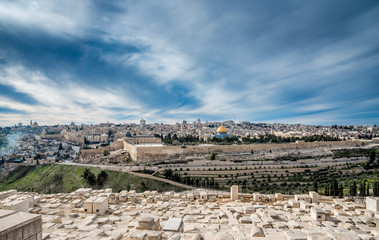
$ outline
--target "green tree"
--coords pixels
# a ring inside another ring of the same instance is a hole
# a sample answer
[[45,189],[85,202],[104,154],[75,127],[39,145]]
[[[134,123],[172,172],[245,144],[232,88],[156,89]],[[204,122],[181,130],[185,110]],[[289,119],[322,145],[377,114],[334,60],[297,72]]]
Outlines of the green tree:
[[37,153],[34,157],[34,160],[37,160],[45,158],[46,157],[42,154],[41,153]]
[[86,168],[85,169],[82,174],[82,177],[85,179],[87,179],[90,172],[90,169]]
[[340,184],[338,190],[338,196],[339,198],[343,198],[343,186],[344,185]]
[[326,185],[325,188],[325,194],[326,196],[330,196],[329,187],[329,185]]
[[213,152],[211,152],[210,156],[210,160],[215,160],[217,154]]
[[357,185],[355,180],[351,183],[350,188],[350,195],[352,196],[356,196],[357,194]]
[[361,163],[361,166],[366,170],[370,169],[370,161],[366,161],[368,162]]
[[96,179],[95,175],[91,172],[90,172],[87,178],[87,183],[91,185],[95,185],[96,181]]
[[169,145],[172,144],[173,140],[172,141],[171,133],[168,133],[168,136],[167,134],[163,141],[164,143]]
[[330,191],[330,195],[334,197],[338,196],[339,191],[338,182],[335,180],[333,180],[331,184]]
[[370,183],[368,182],[367,181],[366,195],[367,196],[369,196]]
[[368,180],[364,180],[364,182],[359,185],[359,195],[361,196],[365,196],[366,194],[366,181]]
[[314,181],[313,188],[314,191],[317,192],[318,192],[318,185],[317,181]]
[[97,179],[97,184],[100,186],[102,186],[106,180],[108,176],[108,174],[104,171],[103,170],[98,174]]
[[96,178],[94,174],[87,168],[86,168],[83,173],[82,176],[87,182],[90,185],[95,185],[96,181]]
[[164,174],[165,178],[170,179],[172,178],[173,173],[172,169],[166,169],[164,172]]
[[374,182],[373,185],[373,192],[374,196],[379,196],[379,182]]
[[372,164],[375,160],[376,156],[376,152],[375,151],[371,151],[370,154],[370,164]]
[[103,151],[103,155],[106,156],[110,155],[109,154],[109,149],[108,151],[107,149]]
[[98,174],[102,176],[102,178],[107,179],[108,175],[106,172],[106,171],[103,170]]

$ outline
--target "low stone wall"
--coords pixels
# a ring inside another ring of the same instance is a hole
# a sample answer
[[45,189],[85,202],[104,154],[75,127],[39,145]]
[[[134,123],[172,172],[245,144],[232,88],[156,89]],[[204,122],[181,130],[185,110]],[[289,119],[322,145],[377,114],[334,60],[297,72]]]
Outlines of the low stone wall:
[[366,143],[354,141],[342,141],[320,142],[302,142],[296,143],[274,144],[260,144],[238,145],[206,145],[186,146],[184,149],[180,146],[139,146],[130,144],[124,141],[124,149],[129,152],[133,160],[141,162],[149,162],[167,160],[172,159],[176,155],[185,155],[208,154],[212,152],[219,153],[250,153],[254,151],[285,150],[286,149],[302,149],[322,147],[339,147],[343,146],[350,147],[357,147],[362,146]]

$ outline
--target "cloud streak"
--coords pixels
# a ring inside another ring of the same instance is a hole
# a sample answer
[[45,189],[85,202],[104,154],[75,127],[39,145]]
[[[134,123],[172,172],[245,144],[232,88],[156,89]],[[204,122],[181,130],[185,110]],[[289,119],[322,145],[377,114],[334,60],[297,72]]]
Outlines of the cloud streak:
[[237,120],[268,121],[333,124],[378,123],[379,61],[379,4],[375,1],[356,2],[334,1],[320,1],[309,3],[294,1],[280,2],[260,1],[238,2],[220,1],[216,4],[209,1],[167,1],[163,2],[145,1],[112,1],[106,2],[78,1],[19,1],[0,2],[0,5],[0,69],[0,125],[8,125],[31,119],[48,124],[76,122],[95,122],[110,121],[119,122],[136,121],[140,118],[158,122],[165,121],[174,122],[182,119],[223,120],[233,118]]

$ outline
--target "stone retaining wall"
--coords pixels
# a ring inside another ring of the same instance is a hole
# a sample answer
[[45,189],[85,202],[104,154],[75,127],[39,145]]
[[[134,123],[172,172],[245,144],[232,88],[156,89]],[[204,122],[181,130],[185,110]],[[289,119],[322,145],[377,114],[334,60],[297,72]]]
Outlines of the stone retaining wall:
[[89,155],[100,154],[101,154],[105,151],[103,150],[113,151],[123,149],[124,146],[123,141],[117,141],[112,143],[108,146],[102,147],[100,147],[96,149],[82,149],[81,152],[81,157],[85,157]]
[[321,147],[359,147],[364,145],[366,143],[354,141],[341,141],[319,142],[303,142],[295,143],[273,144],[260,144],[238,145],[204,145],[186,146],[184,149],[180,146],[139,146],[130,144],[124,141],[124,150],[128,151],[134,161],[145,162],[149,162],[167,160],[171,159],[178,155],[184,155],[209,154],[212,152],[219,153],[250,153],[254,151],[285,150],[290,149],[305,149]]

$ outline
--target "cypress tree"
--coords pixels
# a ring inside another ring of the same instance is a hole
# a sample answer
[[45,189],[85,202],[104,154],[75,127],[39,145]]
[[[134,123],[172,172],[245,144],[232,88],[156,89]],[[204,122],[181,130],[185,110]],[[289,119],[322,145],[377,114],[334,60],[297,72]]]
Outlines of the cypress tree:
[[364,196],[365,192],[365,183],[361,183],[359,186],[359,196]]
[[334,197],[339,195],[338,192],[339,194],[339,189],[338,182],[335,180],[333,180],[331,184],[330,193],[330,195]]
[[359,196],[362,196],[362,184],[359,184]]
[[357,194],[357,185],[355,180],[354,179],[353,186],[353,191],[355,197]]
[[367,183],[366,194],[366,196],[369,196],[370,183]]
[[351,183],[349,187],[349,192],[350,196],[353,196],[353,183]]
[[377,194],[376,191],[377,186],[375,185],[377,185],[375,181],[372,185],[372,192],[375,197],[376,197]]
[[377,182],[375,182],[374,185],[374,190],[373,188],[374,194],[374,196],[378,196],[379,194],[379,183]]
[[352,196],[356,196],[357,194],[357,185],[355,180],[351,183],[350,190],[350,195]]
[[334,186],[335,196],[338,196],[339,194],[339,185],[337,181],[336,180],[334,184],[336,184]]
[[339,187],[339,192],[338,196],[339,198],[343,198],[343,186],[341,183]]
[[318,192],[318,185],[317,181],[314,181],[313,190],[316,192]]

